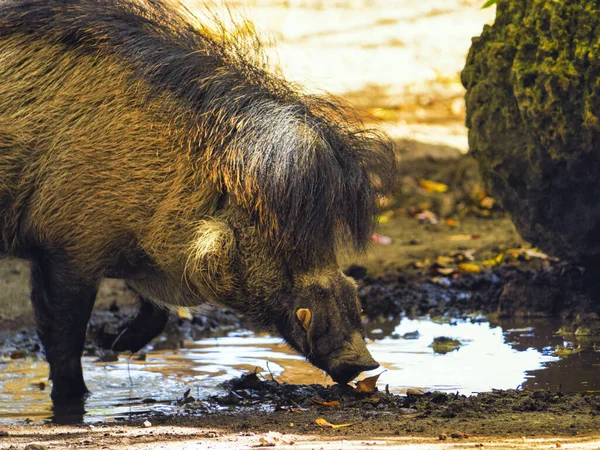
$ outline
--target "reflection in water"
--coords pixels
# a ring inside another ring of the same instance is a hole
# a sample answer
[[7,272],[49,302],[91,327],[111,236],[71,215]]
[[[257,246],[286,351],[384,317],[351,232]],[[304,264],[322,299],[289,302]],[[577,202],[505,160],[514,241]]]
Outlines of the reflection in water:
[[[379,380],[380,386],[389,385],[390,391],[400,393],[411,386],[467,394],[495,389],[508,389],[518,387],[560,389],[564,391],[600,390],[600,379],[597,375],[600,364],[600,355],[591,348],[560,360],[550,353],[552,348],[563,343],[563,337],[553,335],[560,325],[547,320],[529,321],[510,321],[499,323],[460,321],[439,324],[427,319],[394,319],[367,323],[368,348],[385,370]],[[257,369],[268,379],[271,375],[283,382],[332,384],[331,379],[288,348],[279,338],[239,331],[224,337],[185,342],[185,348],[175,351],[150,351],[145,361],[122,357],[116,362],[106,363],[89,356],[83,359],[85,377],[92,394],[86,401],[84,420],[89,422],[151,411],[177,412],[175,401],[189,388],[193,397],[203,398],[220,392],[218,385],[222,382]],[[0,359],[0,421],[20,419],[43,420],[52,418],[52,407],[49,397],[50,385],[46,386],[47,366],[44,361],[31,359],[17,360]],[[435,354],[430,346],[434,338],[441,336],[453,338],[463,343],[459,349],[443,355]],[[79,410],[74,414],[60,414],[60,421],[78,421],[83,411]]]

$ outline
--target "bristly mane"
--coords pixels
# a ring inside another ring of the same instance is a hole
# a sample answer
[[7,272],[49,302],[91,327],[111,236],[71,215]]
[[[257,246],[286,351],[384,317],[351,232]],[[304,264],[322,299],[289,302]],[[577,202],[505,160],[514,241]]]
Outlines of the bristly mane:
[[125,60],[139,78],[146,81],[157,94],[169,93],[195,121],[197,132],[189,139],[196,139],[194,158],[210,171],[212,180],[237,204],[253,217],[259,229],[281,249],[303,260],[331,251],[348,236],[356,249],[363,249],[369,241],[373,228],[378,193],[391,185],[396,166],[392,145],[388,139],[364,129],[343,104],[327,97],[308,95],[270,71],[251,47],[243,44],[248,41],[228,32],[220,25],[205,26],[180,4],[167,1],[149,0],[21,0],[16,3],[4,0],[0,4],[0,34],[24,33],[31,39],[42,39],[49,44],[62,45],[69,51],[114,55]]

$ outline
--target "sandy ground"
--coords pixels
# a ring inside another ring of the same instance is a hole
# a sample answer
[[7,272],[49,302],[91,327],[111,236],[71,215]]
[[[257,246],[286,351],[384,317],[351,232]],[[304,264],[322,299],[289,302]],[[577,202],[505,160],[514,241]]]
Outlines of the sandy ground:
[[[384,127],[394,137],[407,138],[430,143],[442,143],[466,152],[468,147],[464,123],[464,89],[458,80],[472,37],[480,34],[483,25],[493,21],[495,8],[481,9],[482,2],[478,0],[258,0],[231,1],[226,2],[248,17],[267,41],[276,42],[268,50],[288,78],[315,90],[324,90],[341,95],[385,120]],[[192,9],[200,10],[204,0],[189,0]]]
[[330,438],[325,440],[321,437],[273,432],[267,433],[224,433],[216,429],[204,429],[173,427],[159,427],[137,428],[113,426],[100,426],[81,428],[59,427],[46,427],[32,430],[30,427],[12,428],[8,437],[0,437],[0,448],[7,448],[11,445],[17,446],[35,444],[43,446],[31,448],[31,450],[41,450],[41,448],[62,449],[72,448],[101,449],[137,449],[142,450],[157,449],[166,450],[209,449],[213,450],[266,448],[273,447],[279,449],[320,450],[349,449],[366,450],[375,448],[423,450],[429,449],[434,450],[480,448],[503,450],[508,449],[549,449],[553,448],[576,449],[600,449],[600,439],[529,438],[499,439],[495,438],[453,439],[441,440],[437,438],[402,437],[390,437],[383,439],[359,439]]

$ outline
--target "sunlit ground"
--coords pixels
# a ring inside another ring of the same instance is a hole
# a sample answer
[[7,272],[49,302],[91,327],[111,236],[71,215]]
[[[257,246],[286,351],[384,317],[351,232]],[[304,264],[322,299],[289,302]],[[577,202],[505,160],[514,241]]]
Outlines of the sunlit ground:
[[[467,151],[466,130],[464,126],[464,92],[459,77],[473,36],[479,35],[484,25],[493,21],[496,8],[482,9],[480,0],[358,0],[247,0],[243,1],[226,1],[225,5],[252,21],[267,45],[267,52],[283,71],[287,78],[315,90],[323,90],[343,96],[383,121],[382,126],[395,137],[410,138],[426,142],[441,143]],[[206,1],[188,0],[189,7],[202,17]],[[223,17],[228,15],[222,3],[211,1],[211,11],[220,10]]]

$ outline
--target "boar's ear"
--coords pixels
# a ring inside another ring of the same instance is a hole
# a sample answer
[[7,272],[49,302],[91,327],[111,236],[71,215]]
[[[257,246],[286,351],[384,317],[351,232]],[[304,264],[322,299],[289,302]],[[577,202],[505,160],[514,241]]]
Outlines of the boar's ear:
[[233,278],[229,268],[232,261],[235,247],[235,238],[233,230],[228,224],[221,220],[212,218],[198,222],[190,248],[186,270],[189,279],[209,284],[213,290],[216,286],[220,291],[225,291],[233,286]]
[[305,308],[301,308],[296,311],[296,315],[298,319],[302,324],[303,327],[307,332],[311,322],[311,312],[309,309]]

